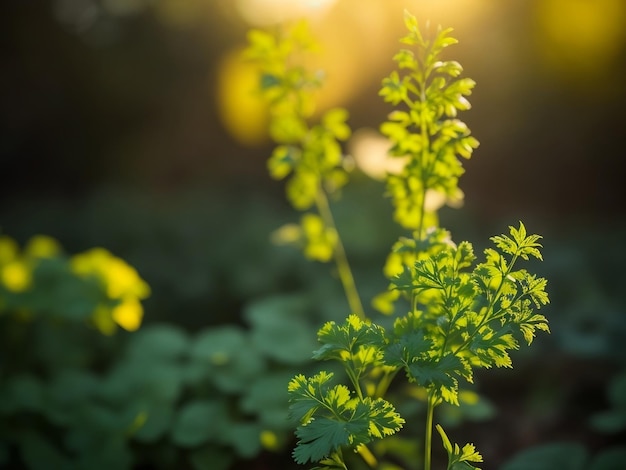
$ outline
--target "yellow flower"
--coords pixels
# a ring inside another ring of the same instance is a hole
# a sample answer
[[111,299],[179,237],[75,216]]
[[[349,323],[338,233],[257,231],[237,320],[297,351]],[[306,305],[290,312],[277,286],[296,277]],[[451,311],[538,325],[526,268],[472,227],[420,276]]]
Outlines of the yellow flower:
[[277,435],[273,431],[267,430],[263,430],[260,434],[260,441],[263,448],[272,451],[277,451],[280,447],[280,443]]
[[116,324],[128,331],[135,331],[140,327],[143,317],[143,308],[139,300],[149,296],[150,289],[147,283],[142,279],[134,268],[121,259],[114,256],[104,248],[94,248],[72,258],[71,263],[72,269],[78,274],[84,276],[94,276],[98,278],[104,288],[109,299],[121,301],[111,309],[103,307],[96,311],[93,318],[97,328],[104,334],[112,334],[115,330]]
[[107,294],[111,299],[120,299],[124,297],[131,296],[139,298],[146,298],[150,293],[149,286],[140,277],[135,269],[103,248],[94,248],[84,253],[74,256],[71,261],[72,267],[77,274],[84,275],[96,275],[101,279],[106,288]]
[[30,270],[24,262],[20,260],[16,260],[3,265],[0,272],[0,280],[8,290],[15,292],[22,292],[29,288],[32,282],[32,274]]
[[148,286],[139,276],[136,270],[119,258],[110,257],[107,263],[103,268],[103,273],[107,283],[107,293],[110,298],[117,299],[128,296],[134,296],[138,298],[144,298],[148,296],[149,292]]
[[60,254],[62,250],[61,246],[58,241],[51,237],[44,235],[35,235],[29,240],[24,249],[24,256],[31,258],[51,258]]
[[134,298],[128,298],[112,309],[112,318],[121,327],[128,331],[135,331],[140,327],[143,316],[143,308],[140,302]]

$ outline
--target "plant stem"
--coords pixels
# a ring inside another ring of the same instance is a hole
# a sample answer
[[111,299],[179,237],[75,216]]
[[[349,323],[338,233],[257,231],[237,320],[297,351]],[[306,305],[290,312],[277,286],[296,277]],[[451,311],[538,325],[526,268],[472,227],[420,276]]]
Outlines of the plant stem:
[[376,458],[369,449],[366,445],[362,444],[357,447],[357,451],[363,459],[371,468],[375,468],[378,466],[378,462]]
[[325,224],[337,233],[337,241],[334,250],[335,260],[338,272],[351,312],[355,314],[361,319],[365,319],[365,313],[356,286],[354,279],[341,238],[339,237],[335,222],[325,192],[319,187],[316,197],[316,202],[317,208]]
[[425,434],[424,457],[424,470],[431,470],[431,457],[432,439],[433,419],[435,404],[435,400],[432,392],[429,391],[428,397],[427,410],[426,421]]
[[397,373],[399,369],[391,371],[386,371],[384,375],[381,379],[376,387],[373,397],[378,398],[383,398],[385,395],[390,385]]

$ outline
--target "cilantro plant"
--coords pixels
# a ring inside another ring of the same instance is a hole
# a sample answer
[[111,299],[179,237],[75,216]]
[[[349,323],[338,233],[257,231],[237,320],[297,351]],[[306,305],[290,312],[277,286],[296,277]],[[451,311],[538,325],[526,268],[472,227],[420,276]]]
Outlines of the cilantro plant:
[[338,196],[341,188],[348,182],[348,176],[344,166],[340,142],[349,138],[352,132],[346,122],[348,115],[346,109],[338,108],[328,110],[317,124],[311,124],[310,120],[315,110],[314,101],[315,92],[322,84],[322,74],[309,72],[301,63],[305,57],[318,48],[306,22],[300,22],[281,35],[277,36],[256,29],[249,32],[250,45],[246,54],[249,59],[256,61],[260,68],[260,91],[268,104],[271,118],[270,135],[277,145],[268,161],[268,169],[272,177],[279,180],[287,178],[285,195],[294,208],[305,212],[299,225],[285,226],[278,234],[279,239],[300,243],[307,258],[322,262],[335,261],[339,275],[352,311],[363,318],[364,311],[345,252],[330,208],[329,199]]
[[[352,312],[342,324],[330,320],[318,332],[320,347],[313,354],[313,359],[340,363],[349,383],[335,383],[333,373],[324,370],[313,376],[297,375],[288,384],[291,417],[298,422],[296,433],[298,441],[292,456],[299,464],[316,463],[318,469],[348,469],[347,449],[357,451],[370,468],[379,468],[379,459],[371,444],[399,432],[406,422],[386,396],[398,374],[423,391],[426,402],[423,469],[431,470],[432,429],[437,429],[448,457],[447,470],[474,469],[483,459],[472,444],[453,444],[442,427],[434,421],[434,409],[444,402],[459,406],[459,386],[472,380],[476,368],[513,367],[509,352],[518,348],[521,341],[531,344],[537,330],[549,331],[547,319],[536,311],[549,302],[545,280],[529,272],[519,264],[532,258],[542,260],[540,236],[528,233],[523,223],[509,227],[508,233],[491,237],[494,246],[486,249],[479,261],[470,242],[454,243],[449,232],[440,227],[436,211],[428,201],[434,196],[456,199],[463,197],[457,182],[464,171],[462,161],[470,158],[478,143],[457,113],[470,108],[469,97],[475,81],[461,77],[463,69],[459,62],[441,59],[445,49],[457,42],[450,30],[439,28],[430,35],[423,35],[415,17],[406,11],[404,19],[408,33],[400,40],[404,47],[393,57],[398,68],[382,81],[381,98],[395,107],[380,130],[391,142],[390,154],[407,161],[401,173],[388,175],[386,185],[393,204],[395,221],[411,234],[399,238],[390,251],[384,271],[389,280],[389,289],[375,298],[373,304],[381,313],[395,316],[390,328],[376,323],[364,314],[330,210],[329,200],[347,180],[339,143],[350,135],[345,110],[332,110],[323,115],[319,124],[308,124],[313,114],[311,90],[320,85],[319,75],[308,72],[300,60],[302,51],[312,51],[314,43],[303,22],[279,36],[252,30],[248,56],[258,62],[261,72],[260,89],[270,106],[270,134],[278,145],[267,163],[272,176],[278,179],[289,177],[286,195],[296,209],[316,211],[305,215],[300,226],[283,229],[282,237],[300,242],[307,257],[322,261],[336,261]],[[405,300],[399,314],[398,301]]]

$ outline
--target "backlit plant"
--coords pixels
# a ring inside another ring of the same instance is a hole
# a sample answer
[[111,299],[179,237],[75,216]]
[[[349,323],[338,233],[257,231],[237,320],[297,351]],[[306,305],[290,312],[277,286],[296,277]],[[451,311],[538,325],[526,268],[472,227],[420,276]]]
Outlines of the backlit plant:
[[407,307],[396,316],[390,328],[374,322],[363,311],[328,201],[347,181],[339,142],[350,137],[346,111],[337,109],[326,112],[318,124],[309,124],[314,112],[312,91],[320,85],[320,76],[303,67],[302,55],[316,48],[304,22],[277,35],[255,30],[250,32],[247,56],[257,62],[261,71],[260,90],[268,102],[271,118],[270,135],[278,144],[268,162],[269,173],[276,179],[287,178],[287,197],[296,210],[314,210],[304,215],[300,225],[281,228],[281,238],[300,243],[308,259],[336,262],[352,313],[341,324],[330,320],[318,332],[319,349],[312,354],[315,360],[339,362],[344,369],[348,384],[335,384],[333,373],[324,370],[313,376],[298,375],[289,382],[290,414],[297,423],[297,444],[292,456],[299,464],[316,463],[318,468],[346,469],[349,460],[343,451],[354,450],[373,469],[380,465],[371,444],[400,431],[408,417],[401,417],[387,397],[392,381],[400,374],[422,391],[426,401],[423,468],[431,470],[432,428],[437,429],[448,457],[447,470],[473,469],[483,459],[472,444],[454,445],[434,418],[434,408],[445,402],[458,406],[460,384],[471,382],[476,368],[513,367],[509,352],[519,347],[520,340],[530,345],[537,330],[549,331],[547,319],[536,311],[549,302],[545,280],[518,266],[533,257],[542,260],[540,236],[528,233],[523,223],[491,239],[493,246],[486,249],[479,261],[470,242],[453,243],[450,233],[439,226],[437,212],[427,200],[437,194],[453,200],[463,197],[457,182],[464,171],[462,161],[470,158],[478,143],[457,113],[471,108],[467,99],[476,83],[461,76],[463,69],[459,62],[441,59],[444,49],[457,42],[449,29],[439,28],[430,35],[423,35],[414,16],[405,11],[407,34],[400,40],[404,47],[393,57],[398,68],[382,81],[381,97],[395,107],[380,130],[391,142],[390,155],[407,160],[401,173],[388,175],[386,183],[397,224],[411,232],[393,244],[384,271],[389,280],[389,289],[374,299],[373,305],[384,314],[393,315],[398,300],[405,299]]

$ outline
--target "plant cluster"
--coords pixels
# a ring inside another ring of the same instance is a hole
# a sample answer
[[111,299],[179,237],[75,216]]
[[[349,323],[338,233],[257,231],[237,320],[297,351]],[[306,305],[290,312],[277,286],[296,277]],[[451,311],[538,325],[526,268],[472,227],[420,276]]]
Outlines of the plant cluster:
[[151,290],[133,267],[103,248],[97,248],[69,257],[64,254],[60,245],[55,239],[42,235],[33,236],[21,251],[15,240],[5,235],[0,238],[0,313],[16,314],[25,321],[35,317],[82,320],[92,324],[102,333],[108,335],[113,334],[119,326],[128,331],[135,331],[140,327],[143,315],[141,301],[149,296]]
[[[133,267],[101,247],[71,256],[66,255],[57,241],[49,236],[34,236],[21,249],[15,240],[3,235],[0,246],[0,466],[22,466],[35,470],[51,468],[74,470],[108,468],[128,469],[143,465],[165,469],[178,467],[182,462],[194,469],[227,470],[235,460],[254,458],[265,450],[277,453],[284,447],[290,426],[287,415],[285,382],[308,362],[314,328],[307,325],[308,300],[306,296],[267,297],[248,304],[243,319],[247,325],[224,325],[205,328],[191,334],[180,326],[152,322],[135,331],[142,320],[141,310],[129,308],[146,296],[151,290]],[[289,336],[289,340],[276,349],[276,339]],[[112,321],[130,334],[121,336],[119,329],[110,327]]]
[[427,200],[437,194],[456,200],[463,197],[457,182],[463,171],[462,160],[470,158],[478,142],[456,114],[471,107],[467,98],[475,84],[471,79],[460,77],[463,70],[458,61],[442,60],[443,50],[456,42],[449,29],[438,28],[431,37],[423,35],[414,16],[406,11],[404,19],[408,34],[401,39],[404,46],[394,57],[398,69],[382,81],[381,97],[396,108],[380,129],[390,140],[390,155],[407,160],[401,173],[386,176],[387,191],[393,203],[395,221],[412,232],[394,243],[385,267],[390,287],[373,301],[376,308],[387,315],[393,314],[399,300],[405,300],[407,309],[394,315],[392,322],[373,322],[364,312],[328,202],[347,181],[338,142],[350,136],[345,110],[331,110],[322,115],[319,124],[312,125],[312,89],[319,85],[319,74],[309,73],[303,65],[302,54],[312,50],[314,42],[302,23],[277,35],[255,30],[250,33],[247,56],[259,64],[261,94],[267,99],[271,117],[270,134],[278,144],[267,164],[272,177],[286,179],[287,198],[297,210],[307,210],[298,229],[282,230],[285,239],[300,243],[307,258],[335,262],[352,312],[344,322],[328,321],[316,334],[321,347],[312,354],[314,359],[339,363],[348,383],[335,383],[333,373],[324,370],[312,376],[299,374],[288,383],[290,414],[297,424],[296,434],[298,441],[292,457],[300,464],[317,463],[317,468],[346,469],[351,458],[344,453],[345,449],[356,451],[371,468],[378,468],[378,456],[370,449],[377,440],[386,440],[405,426],[405,420],[386,397],[395,377],[402,374],[426,401],[423,459],[425,470],[431,469],[432,430],[437,428],[448,456],[447,469],[472,469],[483,459],[472,444],[453,444],[440,425],[434,425],[434,409],[442,403],[458,405],[460,386],[471,381],[476,368],[513,367],[509,352],[518,348],[521,340],[530,345],[537,330],[549,331],[546,318],[536,311],[549,302],[545,280],[518,265],[532,258],[542,260],[540,236],[528,233],[523,223],[493,238],[479,263],[470,242],[453,243],[450,233],[439,227],[437,212]]

